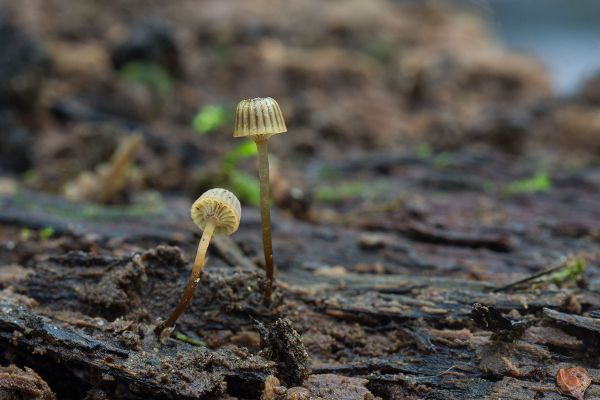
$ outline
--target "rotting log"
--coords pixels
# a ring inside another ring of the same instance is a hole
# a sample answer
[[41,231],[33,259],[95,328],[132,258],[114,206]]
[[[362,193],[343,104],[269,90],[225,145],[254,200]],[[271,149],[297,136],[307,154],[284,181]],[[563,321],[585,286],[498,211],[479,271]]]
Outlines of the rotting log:
[[273,363],[243,351],[223,349],[216,351],[195,347],[176,341],[160,344],[151,332],[141,339],[141,348],[136,350],[124,347],[117,347],[110,336],[102,336],[100,328],[90,334],[70,325],[65,326],[24,307],[3,299],[0,303],[0,344],[4,349],[5,354],[14,353],[14,357],[43,371],[61,366],[60,376],[65,380],[70,381],[72,386],[85,388],[98,387],[110,393],[120,391],[127,398],[150,398],[213,399],[225,394],[228,387],[231,394],[243,386],[245,393],[260,393],[263,381],[273,370]]
[[[196,237],[181,200],[172,203],[168,212],[156,209],[149,220],[129,213],[119,216],[110,210],[74,206],[51,196],[22,191],[20,197],[0,198],[2,229],[55,227],[55,237],[45,241],[17,241],[16,245],[30,248],[19,256],[20,272],[8,289],[7,279],[0,279],[4,290],[0,323],[0,339],[4,359],[17,360],[45,377],[55,391],[64,393],[56,381],[71,381],[77,394],[96,389],[131,398],[215,398],[224,395],[258,398],[267,375],[275,373],[277,364],[258,354],[230,344],[239,333],[257,331],[256,321],[269,322],[275,317],[286,316],[298,332],[312,360],[309,373],[345,375],[368,380],[367,389],[383,398],[459,398],[560,399],[553,380],[558,366],[576,365],[587,368],[594,382],[587,392],[590,397],[600,392],[597,363],[600,353],[588,344],[597,342],[597,321],[590,312],[600,309],[595,263],[586,272],[592,287],[557,288],[551,285],[505,293],[491,292],[501,282],[471,279],[468,271],[476,266],[462,261],[476,259],[491,267],[509,283],[512,279],[513,265],[521,262],[534,272],[545,264],[534,256],[544,246],[566,247],[569,239],[555,235],[545,244],[533,241],[510,229],[493,233],[511,237],[511,246],[500,251],[454,240],[441,242],[387,230],[387,241],[374,247],[360,245],[366,232],[358,226],[341,229],[275,219],[276,247],[282,255],[273,314],[260,307],[260,241],[252,239],[259,215],[250,209],[237,237],[215,245],[197,297],[177,329],[195,339],[210,331],[224,337],[209,349],[170,339],[163,345],[145,331],[170,308],[187,275],[188,262]],[[510,340],[478,325],[470,318],[474,303],[495,307],[503,316],[528,322],[524,331]],[[385,274],[357,272],[354,266],[376,264],[387,250],[405,259],[398,268],[413,268],[414,274],[401,273],[392,266]],[[591,253],[598,245],[594,241],[576,242]],[[296,244],[313,243],[313,252],[300,252]],[[415,260],[428,263],[431,268],[416,270]],[[121,296],[119,302],[101,294],[113,291]],[[14,274],[14,269],[0,268],[0,276]],[[450,237],[448,232],[435,231],[437,237]],[[68,218],[56,210],[71,210]],[[465,269],[449,268],[449,261]],[[182,250],[160,245],[177,244]]]

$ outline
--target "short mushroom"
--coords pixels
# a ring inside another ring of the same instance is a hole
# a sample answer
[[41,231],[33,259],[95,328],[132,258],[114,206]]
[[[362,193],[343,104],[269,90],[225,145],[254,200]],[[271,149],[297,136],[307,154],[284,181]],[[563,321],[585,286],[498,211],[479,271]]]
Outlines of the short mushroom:
[[273,260],[270,217],[270,197],[269,176],[268,143],[270,136],[287,131],[280,107],[274,99],[268,97],[243,100],[237,105],[235,119],[234,137],[247,137],[253,140],[256,144],[258,152],[258,168],[260,184],[260,203],[263,245],[266,273],[266,282],[264,296],[264,303],[270,305],[274,271],[274,264]]
[[219,188],[215,188],[207,191],[200,196],[193,204],[191,208],[191,217],[194,222],[203,232],[197,251],[191,274],[183,294],[178,304],[173,312],[167,320],[161,323],[155,328],[155,332],[159,334],[166,328],[172,326],[183,312],[193,297],[196,286],[200,280],[200,274],[205,262],[206,254],[212,235],[231,235],[238,229],[241,216],[241,206],[239,201],[235,195],[227,190]]

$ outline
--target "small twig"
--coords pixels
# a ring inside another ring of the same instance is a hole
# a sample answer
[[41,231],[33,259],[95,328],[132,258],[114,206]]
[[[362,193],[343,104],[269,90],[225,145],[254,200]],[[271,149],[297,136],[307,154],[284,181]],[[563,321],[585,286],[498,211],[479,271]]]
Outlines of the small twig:
[[500,287],[494,288],[491,291],[495,293],[506,291],[522,284],[527,283],[543,276],[550,274],[559,270],[565,267],[566,263],[568,262],[568,258],[563,256],[560,259],[557,265],[517,281]]
[[417,380],[426,379],[430,378],[434,378],[442,376],[451,372],[454,368],[458,367],[458,365],[453,365],[449,367],[449,368],[434,375],[428,375],[419,377],[415,377],[412,379]]

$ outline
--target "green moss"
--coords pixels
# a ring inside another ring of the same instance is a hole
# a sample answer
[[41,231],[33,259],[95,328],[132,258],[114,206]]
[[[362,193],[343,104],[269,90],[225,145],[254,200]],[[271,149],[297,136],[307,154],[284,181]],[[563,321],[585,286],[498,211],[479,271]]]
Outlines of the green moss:
[[30,239],[31,237],[31,233],[30,229],[26,228],[22,228],[20,231],[20,238],[22,241],[26,241]]
[[190,344],[194,346],[206,347],[206,343],[202,340],[190,337],[180,332],[176,331],[172,335],[174,339]]
[[498,189],[498,185],[494,182],[490,181],[484,181],[482,185],[483,190],[487,193],[492,194],[496,193]]
[[259,206],[260,202],[260,184],[258,180],[240,170],[237,165],[240,161],[247,158],[254,157],[257,153],[256,145],[253,141],[249,140],[240,144],[224,156],[221,165],[221,173],[225,180],[224,185],[234,192],[242,202],[250,204],[254,206]]
[[369,43],[363,50],[363,52],[375,60],[382,64],[386,64],[390,62],[394,54],[394,44],[387,41],[381,40],[376,40]]
[[242,202],[250,204],[257,207],[260,205],[260,188],[259,181],[251,176],[236,169],[229,171],[227,185],[232,192],[235,192],[238,197]]
[[505,186],[503,191],[508,194],[525,194],[545,192],[551,189],[552,185],[550,177],[544,172],[540,172],[531,177],[526,178],[514,181],[509,183]]
[[[44,201],[43,199],[38,202],[31,201],[31,198],[19,192],[14,197],[14,201],[20,201],[24,204],[28,204],[28,209],[33,213],[42,212],[51,216],[68,221],[93,220],[115,220],[126,218],[146,217],[152,214],[162,212],[164,207],[160,194],[156,192],[148,192],[133,204],[124,206],[103,206],[89,203],[77,204],[66,202]],[[44,234],[51,236],[56,232],[54,228],[46,227],[39,232],[40,236]]]
[[257,149],[255,143],[251,140],[247,140],[233,149],[229,152],[223,157],[222,165],[226,167],[233,167],[237,165],[237,163],[243,159],[253,157],[257,154]]
[[432,155],[433,151],[431,147],[428,143],[422,143],[416,148],[415,153],[416,157],[421,160],[425,160],[429,159]]
[[216,172],[211,173],[207,171],[203,171],[198,178],[197,183],[199,189],[205,189],[210,187],[219,186],[223,187],[234,192],[241,202],[255,206],[259,206],[260,202],[260,188],[259,181],[252,176],[245,173],[239,169],[238,165],[241,160],[255,156],[257,152],[256,146],[253,141],[249,140],[243,142],[225,155],[222,159],[220,169]]
[[42,240],[46,240],[50,238],[54,235],[55,231],[56,230],[52,227],[50,226],[42,228],[39,232],[39,236]]
[[192,121],[192,126],[195,131],[200,134],[208,134],[221,127],[231,119],[231,112],[227,111],[224,107],[216,105],[207,105],[198,111]]
[[335,185],[323,185],[316,188],[315,193],[315,198],[319,201],[327,203],[336,203],[355,198],[359,198],[368,190],[367,183],[358,181],[353,181],[351,182],[346,182]]
[[447,152],[443,152],[436,155],[433,160],[433,164],[435,168],[440,169],[445,169],[451,162],[453,158],[452,154]]
[[173,82],[169,74],[158,64],[150,62],[145,62],[135,61],[126,64],[120,71],[121,76],[127,81],[132,83],[141,85],[146,87],[150,90],[157,96],[164,99],[171,95],[173,88]]
[[585,259],[581,258],[575,258],[566,263],[564,267],[558,270],[547,276],[544,280],[560,285],[568,282],[572,282],[577,280],[582,273],[586,270],[587,266]]

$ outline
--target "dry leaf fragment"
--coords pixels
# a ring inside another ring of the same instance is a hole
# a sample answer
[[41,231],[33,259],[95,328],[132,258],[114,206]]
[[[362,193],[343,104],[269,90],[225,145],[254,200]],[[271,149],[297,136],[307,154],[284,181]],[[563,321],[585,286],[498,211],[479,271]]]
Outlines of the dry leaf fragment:
[[591,379],[585,369],[581,367],[575,367],[573,368],[559,369],[556,376],[556,383],[562,393],[573,397],[579,400],[584,400],[584,393],[591,383]]

